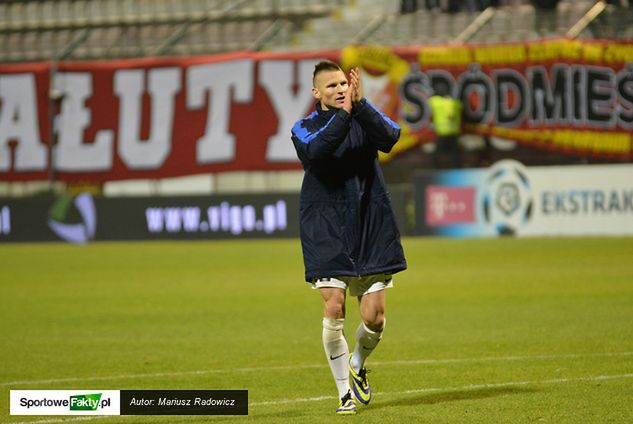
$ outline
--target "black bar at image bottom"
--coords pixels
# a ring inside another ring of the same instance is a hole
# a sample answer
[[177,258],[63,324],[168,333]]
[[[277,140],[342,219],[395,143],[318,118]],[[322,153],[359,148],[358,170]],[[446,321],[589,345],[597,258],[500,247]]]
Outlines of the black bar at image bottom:
[[248,415],[248,390],[120,390],[120,415]]

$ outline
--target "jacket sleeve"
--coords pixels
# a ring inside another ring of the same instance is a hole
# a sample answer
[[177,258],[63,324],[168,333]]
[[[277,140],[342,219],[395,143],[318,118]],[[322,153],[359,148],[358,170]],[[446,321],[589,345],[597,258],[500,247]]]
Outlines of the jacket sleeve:
[[308,128],[308,119],[298,120],[292,129],[292,137],[293,143],[302,162],[312,162],[312,161],[326,158],[332,155],[345,139],[349,131],[351,122],[351,115],[342,109],[331,117],[323,127],[315,129]]
[[385,153],[389,153],[400,137],[400,126],[379,110],[364,98],[355,106],[353,113],[354,118],[359,122],[365,131],[368,141],[379,150]]

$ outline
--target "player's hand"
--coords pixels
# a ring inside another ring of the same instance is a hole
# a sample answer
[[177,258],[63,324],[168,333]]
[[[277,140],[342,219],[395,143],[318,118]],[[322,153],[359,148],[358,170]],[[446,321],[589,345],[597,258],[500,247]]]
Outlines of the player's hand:
[[350,86],[354,87],[352,98],[352,101],[354,104],[359,102],[362,98],[362,94],[360,74],[360,68],[353,68],[350,72],[350,79],[351,81]]
[[342,108],[348,112],[348,113],[352,113],[353,101],[355,95],[356,87],[356,83],[353,78],[350,78],[350,80],[347,91],[346,90],[344,101]]

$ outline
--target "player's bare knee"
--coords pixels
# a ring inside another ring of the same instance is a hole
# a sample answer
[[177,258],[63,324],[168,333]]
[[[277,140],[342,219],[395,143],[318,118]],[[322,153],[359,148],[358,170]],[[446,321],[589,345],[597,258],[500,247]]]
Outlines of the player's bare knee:
[[333,319],[341,319],[345,318],[345,309],[343,303],[332,300],[325,303],[325,308],[324,306],[325,313],[325,317]]
[[384,330],[385,317],[384,312],[379,311],[368,319],[364,319],[365,325],[372,331],[376,332],[380,332]]

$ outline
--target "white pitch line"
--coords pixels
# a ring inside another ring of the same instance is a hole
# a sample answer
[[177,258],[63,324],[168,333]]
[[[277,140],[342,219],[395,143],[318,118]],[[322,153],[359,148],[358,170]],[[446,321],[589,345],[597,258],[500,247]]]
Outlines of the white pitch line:
[[[588,382],[603,381],[633,378],[633,372],[628,374],[612,375],[603,375],[583,377],[548,379],[542,380],[520,381],[514,381],[502,383],[477,384],[453,387],[439,388],[422,388],[393,392],[377,392],[376,395],[383,396],[383,395],[390,396],[406,395],[418,393],[431,393],[486,389],[517,386],[544,385],[560,384],[578,382]],[[327,400],[335,400],[336,396],[320,396],[315,397],[288,399],[282,399],[249,403],[249,407],[258,406],[280,405],[301,402],[311,402]],[[84,416],[86,417],[68,418],[69,419],[60,418],[32,421],[17,421],[8,424],[49,424],[82,421],[87,421],[108,418],[115,418],[112,416]]]
[[[25,380],[0,383],[0,387],[5,387],[21,385],[50,384],[73,382],[110,381],[143,378],[174,377],[193,375],[201,375],[221,373],[286,371],[304,369],[322,368],[323,364],[305,364],[301,365],[290,365],[225,369],[198,370],[155,373],[126,374],[111,376],[74,377],[40,380]],[[633,356],[633,352],[595,353],[565,354],[556,355],[510,356],[467,358],[428,359],[408,360],[376,361],[371,364],[375,366],[393,365],[440,364],[509,361],[536,360],[569,359],[577,359],[597,357],[618,357]]]
[[633,352],[616,352],[614,353],[592,353],[572,354],[550,355],[516,356],[484,357],[480,358],[459,358],[406,360],[395,360],[378,362],[375,364],[384,365],[397,365],[434,364],[459,363],[480,362],[509,361],[536,360],[567,359],[577,359],[599,357],[612,357],[633,356]]
[[[633,378],[633,374],[622,374],[620,375],[605,375],[585,377],[549,379],[543,380],[521,381],[500,383],[469,385],[459,387],[441,388],[425,388],[413,389],[396,392],[376,392],[375,395],[404,395],[417,393],[448,392],[466,390],[475,390],[489,388],[496,388],[512,386],[538,385],[549,384],[560,384],[572,382],[593,381],[601,381]],[[318,397],[291,399],[282,399],[271,401],[265,401],[249,403],[249,406],[274,405],[298,402],[306,402],[337,399],[335,396],[322,396]]]

